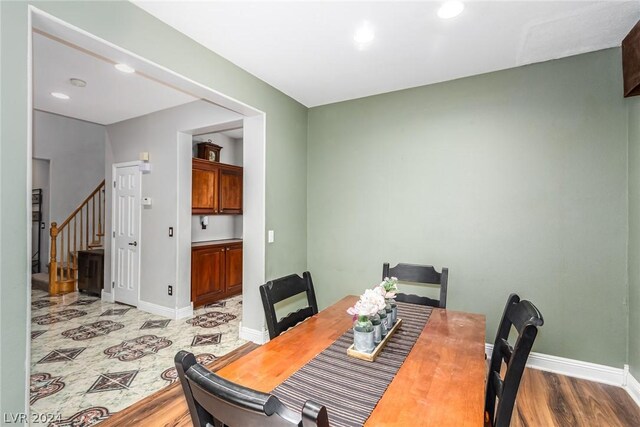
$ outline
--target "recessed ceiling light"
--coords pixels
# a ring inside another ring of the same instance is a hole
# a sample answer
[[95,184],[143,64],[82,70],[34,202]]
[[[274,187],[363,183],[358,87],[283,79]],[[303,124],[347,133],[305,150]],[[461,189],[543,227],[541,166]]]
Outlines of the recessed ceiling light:
[[70,99],[70,96],[60,92],[51,92],[51,96],[52,96],[59,99],[66,100]]
[[365,45],[369,44],[375,37],[375,33],[372,27],[369,23],[365,23],[357,29],[354,35],[354,40],[359,47],[363,47]]
[[134,73],[135,71],[135,69],[126,64],[120,63],[114,65],[116,69],[124,73]]
[[70,84],[77,87],[86,87],[87,84],[86,81],[76,78],[71,78],[70,80]]
[[442,19],[449,19],[458,16],[465,8],[464,4],[460,1],[448,1],[443,3],[437,12],[438,16]]

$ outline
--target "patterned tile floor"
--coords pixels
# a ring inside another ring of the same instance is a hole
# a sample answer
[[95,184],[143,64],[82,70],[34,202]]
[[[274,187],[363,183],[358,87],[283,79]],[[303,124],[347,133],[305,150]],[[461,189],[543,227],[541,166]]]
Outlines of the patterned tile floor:
[[[103,302],[98,298],[79,293],[73,293],[62,296],[51,296],[39,290],[32,290],[31,374],[31,399],[32,425],[48,425],[52,427],[72,426],[77,427],[93,425],[177,380],[172,358],[178,350],[185,349],[195,353],[200,362],[207,363],[246,343],[238,337],[242,308],[241,295],[197,309],[192,318],[171,320],[123,305]],[[46,417],[59,415],[60,419],[52,421]]]

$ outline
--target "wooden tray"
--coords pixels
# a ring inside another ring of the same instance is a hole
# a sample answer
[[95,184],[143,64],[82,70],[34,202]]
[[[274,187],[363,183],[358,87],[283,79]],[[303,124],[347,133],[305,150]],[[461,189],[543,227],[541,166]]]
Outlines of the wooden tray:
[[371,354],[355,350],[353,343],[347,350],[347,353],[349,356],[368,361],[374,361],[385,346],[391,337],[401,325],[402,319],[398,318],[395,324],[392,328],[382,340],[374,349]]

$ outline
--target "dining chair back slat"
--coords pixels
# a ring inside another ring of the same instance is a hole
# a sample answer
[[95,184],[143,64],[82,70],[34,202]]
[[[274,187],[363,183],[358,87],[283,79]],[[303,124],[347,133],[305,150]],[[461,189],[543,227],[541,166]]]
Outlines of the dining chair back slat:
[[217,427],[255,426],[276,427],[290,427],[295,426],[310,427],[314,426],[323,427],[329,426],[326,408],[311,401],[306,401],[302,409],[301,413],[297,413],[284,406],[276,396],[247,388],[226,380],[196,362],[195,356],[191,353],[186,351],[179,351],[175,357],[175,363],[178,374],[187,402],[194,427],[205,427],[211,425]]
[[439,285],[440,291],[440,295],[438,300],[423,296],[403,293],[398,293],[396,297],[396,301],[441,308],[446,308],[448,280],[448,268],[443,268],[441,273],[437,272],[433,266],[429,266],[400,263],[394,267],[390,267],[389,263],[384,263],[382,278],[391,277],[396,277],[399,281],[416,283],[421,284],[434,284]]
[[[283,332],[304,320],[318,313],[318,308],[315,293],[310,272],[304,272],[302,277],[296,274],[292,274],[281,278],[270,281],[265,284],[260,286],[260,291],[266,318],[270,339],[275,338]],[[286,299],[302,293],[306,293],[308,306],[289,314],[278,320],[275,308],[276,304]]]
[[[494,343],[486,387],[485,406],[485,415],[490,425],[494,427],[509,427],[519,386],[524,369],[539,328],[544,324],[543,317],[537,308],[529,301],[523,300],[516,294],[511,294],[507,301]],[[508,340],[512,327],[516,329],[518,333],[515,345],[511,346]],[[503,361],[507,366],[504,378],[500,375]]]

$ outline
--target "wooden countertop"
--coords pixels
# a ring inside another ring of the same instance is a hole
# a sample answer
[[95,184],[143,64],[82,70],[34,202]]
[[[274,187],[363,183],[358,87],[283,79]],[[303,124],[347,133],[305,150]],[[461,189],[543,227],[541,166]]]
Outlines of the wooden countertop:
[[213,240],[197,242],[192,242],[191,246],[192,248],[201,247],[220,245],[230,244],[235,243],[241,243],[244,241],[241,239],[224,239],[222,240]]

